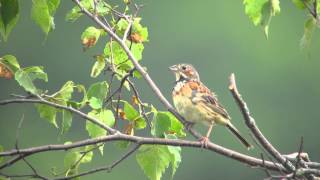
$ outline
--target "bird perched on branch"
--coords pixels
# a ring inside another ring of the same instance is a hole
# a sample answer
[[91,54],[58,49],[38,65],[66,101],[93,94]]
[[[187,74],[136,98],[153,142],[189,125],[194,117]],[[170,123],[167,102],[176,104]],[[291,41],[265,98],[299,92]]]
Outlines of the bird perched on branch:
[[208,89],[200,80],[199,74],[193,66],[189,64],[177,64],[168,68],[175,74],[176,78],[175,85],[173,89],[172,94],[174,105],[177,111],[184,117],[186,121],[192,124],[200,122],[205,124],[209,126],[206,136],[201,138],[200,141],[202,142],[203,146],[207,146],[208,144],[210,134],[214,125],[218,124],[223,125],[229,129],[240,141],[244,145],[249,149],[251,146],[248,142],[239,132],[231,122],[230,119],[231,119],[227,112],[219,102],[215,94]]

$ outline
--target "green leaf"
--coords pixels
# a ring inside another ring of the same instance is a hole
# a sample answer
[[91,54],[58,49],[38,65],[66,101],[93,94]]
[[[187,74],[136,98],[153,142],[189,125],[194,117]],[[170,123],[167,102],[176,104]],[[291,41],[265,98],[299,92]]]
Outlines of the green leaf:
[[128,21],[123,18],[122,18],[117,22],[116,27],[116,33],[120,36],[122,37],[127,29],[128,25],[129,25]]
[[139,71],[135,70],[133,73],[133,76],[136,78],[140,79],[142,76]]
[[[66,20],[69,21],[73,22],[77,20],[78,18],[82,16],[82,13],[79,7],[77,6],[75,6],[68,12],[66,16]],[[111,6],[105,2],[103,1],[98,1],[96,8],[97,12],[96,13],[101,16],[103,16],[109,13],[111,8]],[[92,0],[81,0],[80,2],[83,7],[88,10],[92,13],[94,13],[94,1]]]
[[313,33],[316,26],[316,21],[313,17],[309,17],[306,21],[304,25],[304,32],[303,36],[300,41],[300,46],[302,49],[305,48],[310,47],[311,42]]
[[305,3],[308,4],[312,1],[310,0],[292,0],[292,1],[297,8],[301,9],[305,9],[306,8]]
[[64,159],[64,165],[65,169],[69,169],[73,166],[75,166],[77,161],[79,160],[81,156],[79,152],[74,150],[70,150],[72,151],[68,151],[65,156]]
[[132,31],[134,33],[135,33],[139,34],[142,39],[142,42],[144,42],[148,41],[148,31],[147,27],[144,27],[140,24],[141,18],[135,18],[133,22]]
[[[93,117],[97,119],[104,124],[110,127],[114,126],[115,120],[114,116],[111,110],[107,110],[103,109],[100,111],[98,111],[94,110],[88,113],[88,116]],[[97,125],[96,125],[89,121],[87,121],[86,124],[86,129],[89,134],[90,137],[93,138],[106,135],[107,134],[106,130],[105,130]]]
[[[120,71],[119,72],[120,74],[124,74],[128,71],[134,67],[132,63],[128,58],[127,54],[119,44],[118,42],[112,41],[111,40],[111,44],[109,41],[106,45],[104,49],[104,55],[109,59],[113,58],[113,61],[114,63]],[[144,48],[143,44],[141,43],[137,43],[131,42],[127,40],[126,43],[128,47],[130,47],[131,51],[136,59],[138,61],[142,59],[142,55]],[[112,46],[112,49],[109,47]]]
[[127,119],[127,120],[132,121],[134,121],[134,125],[135,129],[144,129],[146,126],[146,121],[134,107],[126,101],[123,101],[124,105],[124,112]]
[[[111,58],[113,52],[113,59],[115,64],[117,65],[121,63],[124,63],[127,59],[128,61],[128,57],[125,52],[122,48],[119,43],[115,41],[111,41],[111,44],[109,41],[106,45],[104,49],[104,55],[109,58]],[[112,46],[112,49],[109,47]]]
[[17,0],[0,0],[0,33],[5,41],[7,41],[9,35],[12,30],[16,24],[19,18],[19,1]]
[[49,14],[53,16],[55,13],[60,4],[60,0],[47,0],[48,10],[49,8]]
[[141,116],[140,115],[138,111],[129,103],[127,101],[123,101],[124,105],[124,109],[125,115],[128,120],[133,121],[137,118]]
[[260,24],[262,27],[265,35],[268,40],[269,25],[271,21],[272,15],[271,4],[269,1],[267,2],[263,5],[262,12],[262,16]]
[[[92,146],[85,146],[85,147],[73,149],[68,151],[65,155],[64,160],[64,166],[67,171],[66,172],[66,176],[70,176],[78,174],[78,171],[80,164],[84,163],[88,163],[92,161],[93,153],[93,152],[89,150],[92,150]],[[71,144],[71,142],[67,142],[64,144]]]
[[81,101],[79,102],[74,102],[68,101],[68,105],[72,106],[74,108],[79,109],[83,107],[87,104],[88,101],[86,89],[85,89],[84,85],[79,84],[78,83],[75,87],[79,93],[83,93],[83,96]]
[[[0,145],[0,152],[3,152],[4,150],[3,146]],[[3,160],[3,157],[0,157],[0,164]]]
[[131,51],[136,59],[137,61],[138,59],[138,61],[142,59],[142,53],[144,49],[144,45],[141,43],[132,43],[131,47]]
[[[114,116],[111,110],[107,110],[103,109],[100,111],[98,111],[94,110],[88,113],[89,116],[97,119],[104,124],[110,127],[114,126],[115,120]],[[96,125],[89,121],[87,121],[86,124],[86,129],[89,134],[90,137],[93,138],[106,135],[107,134],[106,130]],[[103,145],[99,147],[100,152],[103,156],[103,147],[104,147]]]
[[143,145],[139,150],[139,151],[136,155],[136,159],[139,165],[142,169],[147,177],[151,180],[160,180],[162,175],[167,167],[168,167],[171,161],[171,157],[172,157],[168,150],[166,146],[154,145]]
[[278,0],[244,0],[245,10],[245,12],[249,17],[252,21],[255,26],[259,25],[262,26],[266,38],[268,38],[268,35],[269,27],[272,17],[280,13],[280,1]]
[[246,15],[248,15],[250,19],[251,19],[255,26],[259,25],[261,21],[262,15],[262,13],[261,12],[264,5],[268,0],[244,0],[245,10]]
[[105,32],[101,29],[98,29],[92,26],[91,26],[87,28],[86,28],[84,32],[82,33],[81,37],[81,41],[83,45],[87,48],[93,47],[97,42],[102,32]]
[[153,126],[151,131],[152,135],[156,136],[157,137],[164,137],[165,134],[175,134],[180,137],[182,137],[186,136],[185,132],[184,131],[184,127],[182,123],[173,115],[169,112],[160,111],[156,111],[154,117],[153,121]]
[[[79,168],[79,164],[80,166],[81,160],[80,162],[81,155],[78,151],[72,150],[68,152],[67,152],[64,158],[64,166],[67,171],[65,176],[72,176],[78,174]],[[74,178],[78,180],[81,178]]]
[[41,79],[47,82],[48,81],[47,76],[48,75],[44,72],[42,67],[36,66],[31,66],[33,67],[29,67],[17,70],[15,74],[15,78],[16,80],[19,84],[21,86],[27,91],[33,94],[37,94],[39,93],[38,90],[33,83],[33,80],[37,79]]
[[106,96],[107,96],[108,86],[107,82],[105,81],[101,82],[98,82],[91,85],[87,93],[87,97],[89,101],[89,105],[94,109],[98,109],[102,108],[103,103]]
[[70,111],[66,110],[62,110],[62,125],[61,134],[65,134],[70,129],[72,122],[72,113]]
[[[86,153],[84,157],[81,159],[81,163],[88,163],[92,161],[93,153],[91,150],[90,152]],[[87,146],[85,147],[89,147],[91,146]],[[85,149],[88,150],[88,148]]]
[[10,55],[6,55],[1,58],[0,59],[0,63],[4,64],[7,68],[8,68],[14,73],[21,68],[20,67],[20,66],[18,62],[14,56]]
[[[167,147],[169,152],[171,155],[171,163],[172,171],[171,178],[172,180],[175,173],[181,162],[181,147],[177,146],[165,146]],[[164,136],[168,139],[177,139],[177,137],[175,135],[169,134]]]
[[[75,165],[77,165],[77,161],[79,163],[78,165],[82,163],[88,163],[92,161],[93,154],[92,150],[93,150],[95,146],[94,145],[90,145],[84,147],[73,149],[67,152],[64,159],[64,167],[67,169]],[[73,143],[71,142],[65,142],[65,145]]]
[[47,2],[47,0],[33,0],[32,3],[33,1],[31,12],[32,19],[40,26],[43,32],[47,35],[52,28],[54,28],[54,25],[53,18],[50,14],[49,8]]
[[141,118],[137,118],[134,123],[134,128],[137,129],[144,129],[147,125],[146,120],[144,118],[140,117]]
[[42,118],[46,119],[49,123],[53,124],[57,129],[58,127],[58,126],[56,122],[56,117],[57,109],[48,105],[42,104],[37,104],[34,106],[36,106],[41,118]]
[[152,131],[151,130],[152,135],[153,135],[157,137],[164,137],[164,134],[169,131],[169,130],[171,126],[171,122],[169,116],[168,117],[167,113],[161,112],[157,112],[154,117],[153,122],[152,120],[153,124]]
[[90,76],[94,78],[95,78],[104,70],[105,66],[105,58],[102,56],[97,56],[96,59],[96,61],[92,68]]
[[71,99],[73,91],[74,91],[74,86],[75,88],[74,82],[70,81],[69,81],[65,83],[59,91],[54,94],[53,95],[54,99],[60,101],[62,101],[62,104],[66,104],[66,101],[69,101]]

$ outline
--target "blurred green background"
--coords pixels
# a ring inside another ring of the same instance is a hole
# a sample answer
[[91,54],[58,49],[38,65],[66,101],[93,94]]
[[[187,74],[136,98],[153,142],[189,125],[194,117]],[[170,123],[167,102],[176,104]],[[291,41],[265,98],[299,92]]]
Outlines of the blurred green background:
[[[268,41],[264,36],[261,28],[254,26],[244,12],[242,1],[212,1],[208,0],[194,1],[145,0],[145,6],[141,11],[142,23],[149,28],[150,42],[146,43],[142,63],[163,92],[170,100],[174,77],[168,70],[168,66],[183,62],[192,63],[197,68],[204,83],[218,94],[221,102],[229,111],[233,119],[233,123],[251,140],[240,113],[228,90],[228,77],[231,72],[235,72],[239,88],[259,126],[265,135],[283,154],[298,151],[300,136],[305,137],[304,151],[308,152],[312,160],[320,161],[319,125],[320,76],[319,41],[319,32],[315,32],[311,49],[302,51],[299,47],[299,41],[303,32],[303,25],[307,15],[298,9],[289,1],[281,1],[281,13],[272,19]],[[49,77],[49,83],[37,83],[43,88],[54,92],[69,79],[87,86],[106,77],[94,79],[89,76],[93,60],[92,56],[102,51],[105,38],[101,40],[96,48],[83,52],[80,42],[80,35],[86,26],[93,24],[87,17],[81,17],[77,23],[65,23],[64,16],[73,5],[72,1],[62,1],[55,17],[56,29],[46,38],[30,17],[31,1],[20,1],[21,5],[20,19],[10,36],[7,43],[0,42],[0,55],[9,54],[15,55],[22,66],[43,65]],[[84,127],[84,121],[75,116],[72,128],[65,137],[57,138],[59,130],[40,118],[33,105],[29,104],[16,105],[0,106],[0,143],[7,150],[14,148],[17,125],[23,113],[25,117],[19,140],[20,148],[47,144],[62,143],[67,140],[75,141],[88,137]],[[265,173],[261,170],[251,168],[215,153],[185,147],[182,152],[182,162],[174,179],[264,179]],[[132,156],[109,173],[103,172],[82,179],[147,179],[135,160],[135,156]],[[48,174],[51,167],[56,167],[60,173],[63,169],[63,156],[65,152],[55,152],[53,153],[44,153],[28,158],[41,174]],[[257,147],[248,153],[228,131],[221,127],[216,127],[211,140],[226,147],[258,157],[261,151]],[[93,163],[81,165],[81,171],[107,164],[118,158],[125,151],[119,150],[110,143],[105,145],[105,156],[95,155]],[[0,99],[7,99],[11,93],[24,93],[15,81],[0,79]],[[140,79],[137,83],[142,92],[143,100],[154,104],[160,109],[164,109],[144,81]],[[4,172],[8,173],[26,173],[31,171],[24,163],[20,163]],[[169,168],[163,179],[169,179]],[[200,131],[204,132],[204,127],[199,126]]]

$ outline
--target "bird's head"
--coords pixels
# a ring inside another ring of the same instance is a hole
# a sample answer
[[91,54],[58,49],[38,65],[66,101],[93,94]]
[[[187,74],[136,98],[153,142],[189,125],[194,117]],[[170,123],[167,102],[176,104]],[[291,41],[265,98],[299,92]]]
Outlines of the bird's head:
[[195,68],[190,64],[178,64],[176,65],[170,66],[169,69],[174,73],[176,77],[176,81],[185,80],[200,80],[199,75]]

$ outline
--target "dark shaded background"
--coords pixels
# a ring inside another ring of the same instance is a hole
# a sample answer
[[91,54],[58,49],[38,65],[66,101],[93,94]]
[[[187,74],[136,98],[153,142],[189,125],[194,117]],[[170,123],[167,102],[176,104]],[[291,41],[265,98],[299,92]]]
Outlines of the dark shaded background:
[[[220,100],[226,107],[233,118],[234,124],[250,139],[237,107],[227,89],[229,73],[235,72],[240,90],[247,102],[261,130],[282,153],[290,153],[298,149],[300,137],[303,136],[305,140],[304,148],[313,160],[319,161],[320,144],[318,137],[320,89],[319,76],[320,61],[317,57],[319,46],[319,35],[315,34],[311,49],[307,51],[300,50],[299,41],[302,35],[305,13],[299,10],[289,1],[281,1],[281,14],[272,19],[269,40],[265,39],[261,29],[253,26],[244,12],[242,1],[154,1],[149,0],[142,2],[146,5],[141,12],[143,23],[149,28],[150,42],[146,44],[142,64],[147,67],[150,74],[166,96],[171,100],[170,93],[173,83],[173,77],[166,67],[174,64],[184,62],[192,63],[199,70],[203,82],[216,91]],[[43,65],[49,77],[49,84],[37,83],[43,88],[53,92],[68,80],[87,85],[105,78],[94,79],[89,77],[90,69],[93,63],[92,56],[103,50],[103,38],[95,49],[83,52],[80,43],[80,35],[87,25],[93,24],[87,17],[82,17],[78,23],[67,23],[64,19],[65,14],[73,5],[71,1],[63,1],[55,16],[56,28],[46,39],[40,30],[30,18],[31,1],[20,1],[22,10],[18,24],[12,33],[7,43],[0,42],[0,55],[9,54],[15,55],[22,66]],[[84,127],[84,121],[75,116],[70,132],[64,137],[58,139],[59,130],[40,118],[32,104],[1,106],[0,111],[0,144],[8,150],[14,147],[16,127],[22,115],[26,117],[20,133],[20,148],[46,144],[61,143],[67,140],[75,141],[88,137]],[[250,168],[238,162],[211,152],[185,148],[182,153],[182,162],[176,174],[175,179],[262,179],[265,175],[262,170]],[[135,160],[135,156],[131,156],[128,160],[122,163],[110,173],[99,173],[82,179],[147,179]],[[65,152],[44,153],[28,158],[39,170],[43,174],[49,173],[51,167],[56,167],[60,173],[63,169],[63,156]],[[248,153],[230,133],[218,126],[214,131],[213,141],[226,147],[260,157],[258,147]],[[94,163],[81,165],[82,170],[108,164],[123,152],[110,143],[105,146],[104,156],[95,155]],[[22,93],[16,82],[0,79],[1,99],[9,98],[9,93]],[[160,109],[164,109],[149,88],[142,81],[136,82],[141,86],[143,99],[154,104]],[[5,172],[10,173],[22,173],[30,171],[22,162]],[[170,179],[167,172],[163,179]]]

